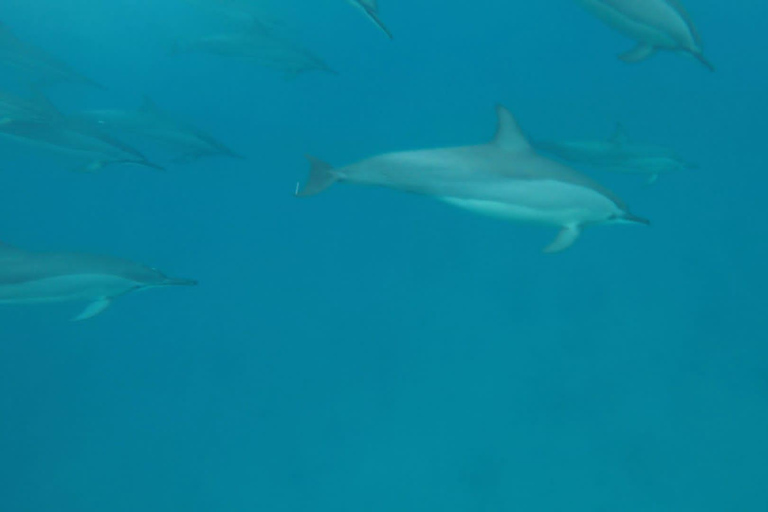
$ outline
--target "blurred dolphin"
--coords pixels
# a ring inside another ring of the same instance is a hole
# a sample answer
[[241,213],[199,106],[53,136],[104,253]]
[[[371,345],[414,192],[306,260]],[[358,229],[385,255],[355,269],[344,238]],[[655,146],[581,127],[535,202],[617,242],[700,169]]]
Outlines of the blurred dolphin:
[[165,286],[191,286],[197,284],[194,280],[169,278],[156,269],[129,261],[112,257],[70,253],[35,253],[11,247],[0,243],[0,304],[24,304],[74,302],[87,302],[88,306],[72,320],[78,321],[93,318],[108,308],[114,299],[132,291]]
[[373,157],[337,170],[310,156],[311,169],[309,177],[304,187],[296,192],[298,196],[310,196],[323,191],[337,181],[350,183],[381,186],[435,197],[450,204],[479,213],[509,220],[556,226],[562,230],[544,252],[558,252],[570,247],[577,239],[584,227],[593,225],[627,223],[649,224],[647,220],[633,215],[617,196],[585,176],[563,165],[536,154],[509,111],[501,106],[497,106],[498,128],[493,142],[481,145],[391,153]]
[[63,117],[57,120],[30,120],[5,118],[0,121],[0,136],[22,145],[54,154],[68,157],[86,163],[79,171],[93,172],[113,164],[133,164],[163,170],[163,168],[147,160],[145,156],[133,148],[109,136],[88,123],[77,121]]
[[179,163],[187,162],[203,157],[220,155],[243,159],[242,157],[211,136],[199,129],[160,110],[157,106],[149,97],[145,96],[143,103],[138,110],[94,110],[78,113],[76,118],[91,122],[104,129],[112,129],[124,132],[129,132],[156,141],[169,147],[182,154],[175,161]]
[[245,31],[220,34],[204,37],[200,39],[176,45],[174,50],[178,52],[204,52],[224,56],[240,58],[258,65],[284,72],[286,78],[293,78],[299,74],[310,71],[322,71],[334,74],[339,74],[327,65],[322,59],[296,42],[277,33],[275,29],[258,20],[253,20],[249,30]]
[[583,6],[608,25],[638,42],[637,47],[619,56],[624,62],[638,62],[646,59],[659,50],[681,51],[691,54],[710,70],[714,71],[714,67],[703,55],[701,39],[696,27],[679,0],[578,0]]
[[53,119],[58,119],[62,116],[55,107],[42,95],[33,90],[34,98],[23,98],[10,93],[0,91],[0,123],[6,123],[12,120],[21,120],[38,121],[42,122]]
[[378,12],[378,4],[377,0],[346,0],[351,4],[361,9],[367,16],[371,20],[391,39],[393,39],[393,35],[381,19]]
[[617,124],[615,133],[607,140],[536,141],[532,144],[537,150],[542,151],[570,163],[587,165],[595,168],[619,173],[640,174],[648,176],[648,182],[653,183],[657,180],[659,175],[686,169],[693,169],[697,166],[683,160],[672,150],[666,147],[631,143],[626,135],[622,126]]
[[70,82],[86,84],[101,89],[105,89],[102,85],[79,73],[63,62],[50,55],[42,49],[18,39],[7,27],[0,23],[0,63],[16,69],[39,85],[50,85],[65,82]]

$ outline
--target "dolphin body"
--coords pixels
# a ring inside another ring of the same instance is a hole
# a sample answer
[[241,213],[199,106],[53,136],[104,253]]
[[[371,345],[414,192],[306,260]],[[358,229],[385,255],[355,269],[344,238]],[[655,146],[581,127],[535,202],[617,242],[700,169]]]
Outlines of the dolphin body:
[[609,26],[638,42],[635,48],[619,56],[622,61],[633,63],[647,59],[659,50],[667,50],[684,52],[692,55],[713,72],[715,68],[703,55],[701,38],[691,18],[679,0],[578,0],[578,2]]
[[78,170],[93,172],[113,164],[133,164],[163,170],[163,168],[148,161],[146,157],[136,150],[86,123],[63,117],[41,121],[20,119],[0,119],[0,136],[34,149],[71,158],[85,162],[85,166]]
[[246,31],[213,35],[189,42],[177,45],[175,50],[179,52],[202,52],[223,56],[240,58],[258,65],[283,72],[287,79],[291,79],[302,73],[313,71],[322,71],[334,74],[339,74],[327,65],[322,59],[298,43],[279,34],[271,27],[257,20],[253,20],[251,27]]
[[560,232],[553,242],[545,248],[545,252],[558,252],[572,246],[586,226],[606,224],[631,223],[649,224],[647,220],[633,215],[622,201],[611,192],[585,176],[557,162],[540,156],[534,151],[513,117],[505,107],[497,106],[498,126],[496,136],[491,143],[481,145],[391,153],[373,157],[339,169],[308,156],[312,167],[304,188],[296,191],[298,196],[311,196],[324,190],[336,182],[381,186],[434,197],[448,203],[474,212],[505,219],[560,227]]
[[392,33],[383,22],[380,17],[379,13],[377,0],[348,0],[349,3],[361,9],[371,21],[373,21],[380,30],[391,39],[394,38]]
[[78,83],[104,89],[102,85],[79,73],[63,62],[50,55],[42,49],[19,39],[6,27],[0,22],[0,63],[15,69],[41,85],[51,85],[66,82]]
[[615,132],[608,140],[537,141],[532,143],[536,150],[547,153],[559,159],[575,164],[582,164],[603,170],[620,173],[647,175],[649,184],[655,183],[660,175],[687,169],[696,169],[696,165],[682,160],[673,150],[660,146],[636,144],[630,142],[621,125],[617,125]]
[[142,106],[136,110],[95,110],[82,112],[75,117],[79,119],[90,122],[103,129],[111,129],[135,134],[145,138],[159,142],[182,154],[174,162],[181,163],[189,162],[202,157],[222,155],[242,159],[243,157],[230,149],[207,133],[160,110],[150,98],[145,97]]
[[75,302],[87,302],[88,306],[72,320],[78,321],[93,318],[108,308],[114,299],[133,291],[166,286],[192,286],[197,284],[194,280],[169,278],[156,269],[126,260],[111,257],[70,253],[38,253],[25,251],[0,243],[0,304],[29,304]]

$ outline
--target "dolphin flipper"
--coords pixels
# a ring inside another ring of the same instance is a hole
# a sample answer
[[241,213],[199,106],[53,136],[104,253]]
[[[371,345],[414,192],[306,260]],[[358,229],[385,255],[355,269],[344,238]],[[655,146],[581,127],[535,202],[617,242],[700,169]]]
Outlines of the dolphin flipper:
[[104,297],[95,301],[91,303],[77,316],[72,319],[72,321],[81,321],[91,319],[105,311],[111,304],[112,300],[109,298]]
[[575,243],[581,233],[581,229],[579,225],[564,226],[557,236],[544,250],[545,253],[555,253],[560,252],[568,248]]
[[631,50],[618,56],[624,62],[630,63],[634,63],[642,61],[648,58],[653,55],[656,51],[656,47],[643,43],[642,43],[637,46]]

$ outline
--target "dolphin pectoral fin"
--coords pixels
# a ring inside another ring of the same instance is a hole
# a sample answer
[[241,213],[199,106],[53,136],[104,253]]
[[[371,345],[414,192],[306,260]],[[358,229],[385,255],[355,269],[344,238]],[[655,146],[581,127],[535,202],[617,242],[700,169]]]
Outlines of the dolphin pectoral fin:
[[647,185],[652,185],[656,183],[659,177],[658,173],[655,173],[650,176],[647,181]]
[[637,46],[631,50],[618,56],[620,57],[618,58],[627,63],[634,63],[642,61],[648,58],[653,55],[656,51],[656,47],[646,44],[642,43]]
[[111,299],[105,297],[97,300],[91,303],[77,316],[72,319],[72,321],[82,321],[90,319],[95,317],[103,312],[111,305],[112,301]]
[[337,175],[333,172],[333,166],[311,156],[306,156],[310,164],[310,173],[308,179],[303,188],[299,189],[297,185],[296,197],[305,197],[315,195],[325,190],[335,183],[338,179]]
[[581,233],[581,229],[578,225],[564,226],[556,237],[543,251],[546,253],[555,253],[560,252],[568,248],[575,243]]

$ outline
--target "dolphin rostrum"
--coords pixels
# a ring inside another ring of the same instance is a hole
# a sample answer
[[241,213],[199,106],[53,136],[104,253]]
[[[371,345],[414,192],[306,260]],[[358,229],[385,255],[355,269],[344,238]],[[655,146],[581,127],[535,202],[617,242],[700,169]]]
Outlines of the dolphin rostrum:
[[70,82],[86,84],[101,89],[105,89],[102,85],[79,73],[63,62],[50,55],[42,49],[19,39],[6,27],[0,22],[0,63],[16,69],[40,85],[50,85],[62,82]]
[[391,39],[395,38],[391,32],[380,18],[378,8],[378,0],[348,0],[349,3],[361,9],[367,16],[371,20],[378,26],[381,31]]
[[573,164],[583,164],[597,169],[621,173],[647,175],[649,183],[653,183],[657,180],[659,175],[686,169],[694,169],[698,166],[682,160],[672,149],[660,146],[638,144],[630,142],[621,125],[617,125],[615,132],[609,140],[602,140],[537,141],[532,144],[536,150],[544,152]]
[[133,291],[166,286],[192,286],[198,283],[193,280],[169,278],[156,269],[126,260],[111,257],[71,253],[37,253],[19,249],[0,243],[0,304],[28,304],[74,302],[87,302],[87,307],[72,320],[80,321],[92,318],[107,309],[115,298]]
[[704,57],[700,35],[691,18],[679,0],[578,0],[583,6],[608,25],[638,42],[637,47],[619,56],[623,61],[632,63],[644,60],[660,50],[682,51],[690,54],[713,72],[715,67]]
[[173,161],[180,163],[186,163],[201,157],[222,155],[242,159],[243,157],[230,149],[207,133],[161,110],[150,98],[145,96],[144,101],[140,108],[136,110],[95,110],[82,112],[75,117],[79,119],[86,120],[103,129],[113,130],[131,133],[166,146],[181,155]]
[[278,33],[276,29],[257,19],[253,19],[249,30],[208,36],[197,40],[176,45],[175,52],[202,52],[223,56],[239,58],[257,65],[283,72],[286,78],[290,79],[302,73],[310,71],[322,71],[334,74],[339,74],[327,65],[322,59],[295,41]]
[[510,112],[502,106],[497,106],[498,128],[494,140],[487,144],[450,148],[421,150],[384,154],[338,169],[311,157],[310,175],[304,187],[296,192],[298,196],[309,196],[319,193],[337,182],[382,186],[408,192],[432,196],[448,203],[471,211],[504,219],[560,227],[560,233],[552,243],[545,248],[545,252],[559,252],[569,247],[576,241],[584,227],[593,225],[627,223],[649,224],[647,220],[633,215],[622,201],[608,190],[585,176],[559,163],[536,154]]

